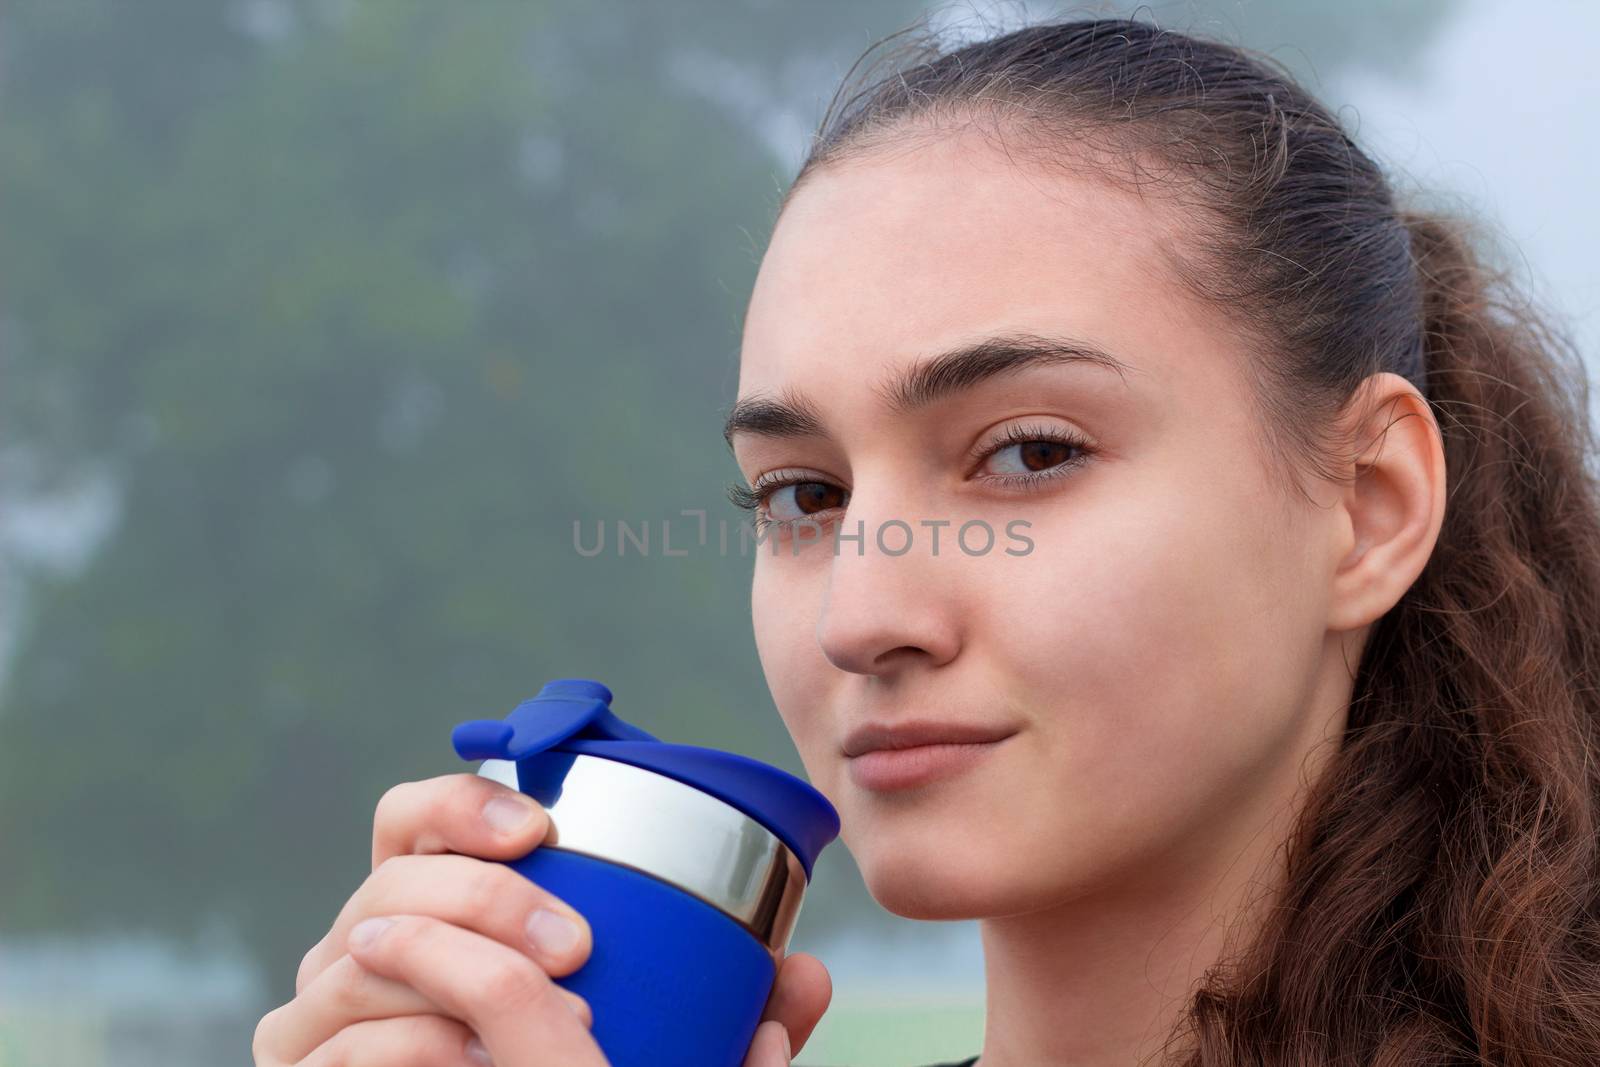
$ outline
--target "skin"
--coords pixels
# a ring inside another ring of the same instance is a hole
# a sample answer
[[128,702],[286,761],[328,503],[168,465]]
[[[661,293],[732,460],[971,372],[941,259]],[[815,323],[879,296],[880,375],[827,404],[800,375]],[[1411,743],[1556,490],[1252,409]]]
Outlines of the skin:
[[[587,1003],[549,980],[575,972],[590,955],[593,934],[580,914],[527,878],[494,861],[524,857],[543,841],[550,824],[546,811],[530,797],[474,774],[455,774],[394,786],[378,803],[374,821],[371,874],[348,900],[325,937],[308,951],[297,974],[295,998],[264,1016],[255,1033],[253,1052],[256,1067],[479,1067],[490,1060],[501,1067],[602,1067],[607,1063],[588,1030],[593,1018]],[[787,1039],[798,1051],[826,1008],[831,988],[821,963],[800,952],[782,959],[774,989],[744,1067],[788,1065]],[[544,905],[561,910],[578,925],[578,942],[560,953],[544,953],[526,937],[526,919]],[[362,943],[352,936],[359,923],[376,918],[394,920],[372,943]],[[474,1038],[483,1045],[478,1059],[468,1050]]]
[[[755,553],[751,608],[760,663],[811,780],[840,810],[843,839],[877,902],[905,918],[980,920],[988,996],[982,1067],[1123,1067],[1157,1051],[1196,979],[1221,957],[1228,931],[1245,936],[1279,878],[1280,848],[1305,790],[1339,748],[1358,657],[1372,622],[1393,606],[1422,570],[1443,522],[1446,480],[1438,427],[1424,399],[1400,376],[1377,374],[1339,420],[1366,443],[1344,483],[1306,480],[1314,504],[1284,491],[1263,454],[1238,325],[1179,285],[1169,254],[1184,247],[1183,217],[1173,206],[1080,173],[1034,169],[968,130],[832,164],[812,174],[783,210],[762,263],[744,324],[739,399],[802,395],[822,422],[820,434],[733,433],[730,442],[747,481],[784,469],[821,484],[768,497],[771,518],[812,517],[822,536],[797,542],[792,528]],[[1017,732],[962,772],[903,792],[873,792],[854,781],[840,747],[854,726],[916,717],[1004,726]],[[1114,354],[1134,372],[1061,365],[1021,369],[906,414],[886,407],[880,384],[928,356],[994,333],[1079,338]],[[1026,468],[1015,444],[976,462],[968,453],[1016,422],[1083,436],[1091,454],[1067,474],[1020,489],[991,477]],[[952,548],[956,526],[980,518],[1002,535],[994,552],[969,556]],[[904,555],[879,552],[872,532],[890,518],[910,523],[917,535]],[[1027,519],[1032,552],[1007,556],[1006,522]],[[868,538],[833,550],[832,533],[860,522]],[[937,556],[922,520],[949,519]]]

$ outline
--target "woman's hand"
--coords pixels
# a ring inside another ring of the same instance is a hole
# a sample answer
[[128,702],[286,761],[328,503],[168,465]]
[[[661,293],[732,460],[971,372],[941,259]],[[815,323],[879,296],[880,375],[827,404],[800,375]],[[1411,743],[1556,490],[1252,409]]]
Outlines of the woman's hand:
[[[585,1001],[549,980],[577,971],[592,949],[592,936],[581,915],[524,876],[495,861],[521,858],[539,845],[549,828],[548,816],[532,798],[479,775],[462,773],[396,786],[379,801],[374,827],[371,874],[346,904],[327,935],[306,954],[297,977],[295,999],[261,1019],[253,1046],[257,1067],[464,1065],[605,1067],[606,1062],[587,1029],[593,1018]],[[797,1051],[827,1007],[832,985],[820,961],[804,953],[785,957],[744,1067],[780,1067],[789,1063],[784,1039],[791,1034]],[[543,908],[573,921],[577,938],[569,945],[542,946],[529,935],[543,925],[529,920]],[[381,921],[361,928],[380,935],[362,942],[355,929],[369,918]]]
[[[257,1067],[384,1067],[480,1065],[492,1058],[502,1067],[607,1067],[587,1028],[592,1018],[587,1003],[550,980],[578,970],[593,945],[583,916],[521,874],[494,860],[516,860],[537,848],[549,828],[548,816],[534,799],[480,775],[460,773],[395,786],[382,796],[375,814],[370,875],[348,900],[325,937],[306,954],[298,971],[295,999],[262,1018],[252,1046]],[[573,923],[570,942],[541,944],[530,935],[548,928],[533,917],[546,909]],[[393,920],[377,939],[363,943],[356,933],[358,925],[373,918]]]

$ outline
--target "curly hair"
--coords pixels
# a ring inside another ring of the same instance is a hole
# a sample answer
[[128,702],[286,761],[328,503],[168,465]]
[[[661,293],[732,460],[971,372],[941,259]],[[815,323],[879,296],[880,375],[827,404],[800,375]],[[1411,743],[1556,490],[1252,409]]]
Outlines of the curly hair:
[[1332,418],[1373,374],[1390,370],[1415,384],[1438,418],[1449,478],[1443,527],[1427,566],[1397,604],[1373,625],[1356,670],[1344,742],[1284,841],[1287,879],[1263,926],[1203,975],[1165,1048],[1182,1038],[1184,1067],[1240,1065],[1600,1064],[1600,760],[1595,759],[1600,708],[1600,507],[1585,369],[1572,343],[1494,266],[1475,223],[1398,204],[1389,178],[1318,101],[1270,58],[1135,19],[1047,22],[947,50],[927,31],[891,53],[900,62],[885,76],[853,67],[835,94],[783,203],[820,168],[988,118],[1029,156],[1182,199],[1195,253],[1172,258],[1181,282],[1225,308],[1242,330],[1264,448],[1292,487],[1303,469],[1338,477],[1357,442],[1334,438]]

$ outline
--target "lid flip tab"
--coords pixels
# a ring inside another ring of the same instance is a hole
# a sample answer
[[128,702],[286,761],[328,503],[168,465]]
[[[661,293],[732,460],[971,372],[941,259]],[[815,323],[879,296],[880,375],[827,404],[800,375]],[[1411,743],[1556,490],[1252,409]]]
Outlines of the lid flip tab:
[[465,760],[503,759],[517,761],[550,749],[570,740],[608,740],[657,741],[653,735],[616,717],[608,708],[613,695],[605,685],[586,679],[556,679],[544,685],[536,696],[520,704],[503,720],[475,720],[459,724],[452,732],[452,743],[458,755]]

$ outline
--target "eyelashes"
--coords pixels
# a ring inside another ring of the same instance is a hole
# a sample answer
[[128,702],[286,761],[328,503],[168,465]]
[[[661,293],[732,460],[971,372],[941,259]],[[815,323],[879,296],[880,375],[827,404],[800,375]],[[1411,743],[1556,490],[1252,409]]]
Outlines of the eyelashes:
[[764,488],[763,479],[758,479],[756,483],[749,488],[739,483],[730,483],[727,487],[727,496],[731,503],[742,510],[755,511],[763,504],[775,487],[770,485]]
[[1010,447],[1034,444],[1051,444],[1075,450],[1079,454],[1046,467],[1014,473],[1005,477],[1021,476],[1025,485],[1036,475],[1047,474],[1054,478],[1061,467],[1075,468],[1092,454],[1089,442],[1073,432],[1057,428],[1009,424],[999,437],[975,447],[971,454],[972,460],[980,462]]
[[[849,491],[801,470],[781,469],[759,476],[749,487],[736,482],[727,486],[727,498],[737,507],[751,513],[757,530],[815,521],[829,510],[846,507]],[[1024,463],[1058,454],[1048,451],[1048,446],[1072,451],[1071,456],[1035,469],[978,475],[977,480],[1011,490],[1025,490],[1068,476],[1096,454],[1086,438],[1062,428],[1011,424],[997,437],[990,438],[974,448],[969,455],[972,461],[979,464],[1009,449],[1046,444],[1047,450],[1034,449]],[[808,503],[825,505],[817,511],[779,517],[772,516],[772,500],[778,494],[793,488],[796,506],[804,498]]]

